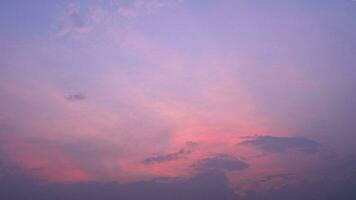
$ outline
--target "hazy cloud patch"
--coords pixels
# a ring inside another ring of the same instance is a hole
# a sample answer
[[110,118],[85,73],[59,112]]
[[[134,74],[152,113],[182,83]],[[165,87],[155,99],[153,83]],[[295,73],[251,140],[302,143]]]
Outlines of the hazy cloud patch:
[[73,93],[75,94],[71,94],[65,95],[65,98],[70,101],[76,101],[85,100],[86,98],[86,96],[84,94],[80,93]]
[[273,153],[277,153],[284,152],[289,149],[295,149],[300,150],[304,152],[310,153],[314,153],[318,151],[321,145],[317,142],[309,139],[296,137],[286,137],[264,136],[257,136],[257,137],[242,142],[238,145],[250,145],[260,149],[267,152]]
[[124,5],[120,5],[117,10],[118,14],[122,17],[128,18],[132,18],[136,17],[141,14],[151,14],[156,12],[160,9],[171,6],[175,4],[180,3],[183,1],[181,0],[137,0],[133,1],[129,1],[131,2]]
[[79,4],[76,4],[72,3],[67,6],[65,10],[64,15],[58,26],[57,36],[64,36],[72,32],[82,33],[89,32],[90,28],[82,15],[80,15],[81,8]]
[[233,157],[228,155],[225,155],[221,154],[223,155],[218,155],[201,160],[196,163],[193,167],[199,171],[221,170],[233,171],[242,170],[246,169],[248,166],[248,164]]

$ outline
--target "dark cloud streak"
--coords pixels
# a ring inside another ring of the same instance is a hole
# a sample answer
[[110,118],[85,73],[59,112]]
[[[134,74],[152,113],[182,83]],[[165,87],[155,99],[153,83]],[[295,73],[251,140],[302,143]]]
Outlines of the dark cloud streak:
[[234,158],[228,155],[215,155],[217,156],[207,158],[199,161],[193,167],[199,171],[203,171],[220,170],[234,171],[243,170],[247,168],[248,164],[244,162]]
[[314,153],[318,151],[320,147],[320,144],[312,140],[304,138],[292,137],[285,137],[265,136],[258,136],[253,139],[244,141],[239,144],[240,145],[250,145],[258,148],[264,151],[271,153],[279,153],[284,152],[289,149],[295,149],[308,153]]
[[76,101],[85,100],[86,98],[86,96],[84,94],[80,93],[76,93],[74,94],[70,94],[65,96],[66,99],[70,101]]
[[180,159],[186,155],[187,155],[193,152],[196,148],[197,144],[193,142],[187,142],[186,145],[186,147],[179,150],[179,151],[167,154],[162,155],[158,155],[146,158],[143,162],[145,164],[150,164],[161,163]]

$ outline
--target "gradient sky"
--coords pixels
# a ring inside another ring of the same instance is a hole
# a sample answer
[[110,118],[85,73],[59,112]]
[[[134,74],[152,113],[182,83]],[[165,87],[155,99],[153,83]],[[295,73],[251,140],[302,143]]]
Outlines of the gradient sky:
[[32,199],[145,199],[149,200],[178,199],[192,200],[233,199],[249,200],[270,199],[336,199],[345,200],[356,199],[356,62],[356,2],[352,0],[279,0],[267,1],[245,0],[0,0],[0,198],[9,200]]

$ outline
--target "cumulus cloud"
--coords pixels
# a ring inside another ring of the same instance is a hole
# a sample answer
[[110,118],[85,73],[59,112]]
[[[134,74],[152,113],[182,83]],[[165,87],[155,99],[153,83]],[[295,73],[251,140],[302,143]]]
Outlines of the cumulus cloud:
[[217,155],[213,157],[211,157],[198,161],[193,167],[199,171],[221,170],[234,171],[246,169],[248,166],[248,164],[235,158],[228,155],[226,155],[220,154],[222,155]]
[[239,145],[250,145],[267,152],[273,153],[277,153],[284,152],[289,149],[294,149],[299,150],[304,152],[313,153],[318,151],[320,146],[320,144],[319,143],[309,139],[296,137],[286,137],[264,136],[257,136],[255,138],[241,142]]

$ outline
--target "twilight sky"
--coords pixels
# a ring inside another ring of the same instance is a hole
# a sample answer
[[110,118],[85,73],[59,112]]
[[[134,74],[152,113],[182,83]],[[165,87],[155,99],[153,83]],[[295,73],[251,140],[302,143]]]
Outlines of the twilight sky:
[[204,200],[335,199],[345,200],[356,199],[356,50],[356,0],[275,0],[269,1],[245,0],[0,0],[0,198],[9,200],[34,199],[67,199],[83,200],[100,199],[161,200],[165,199]]

